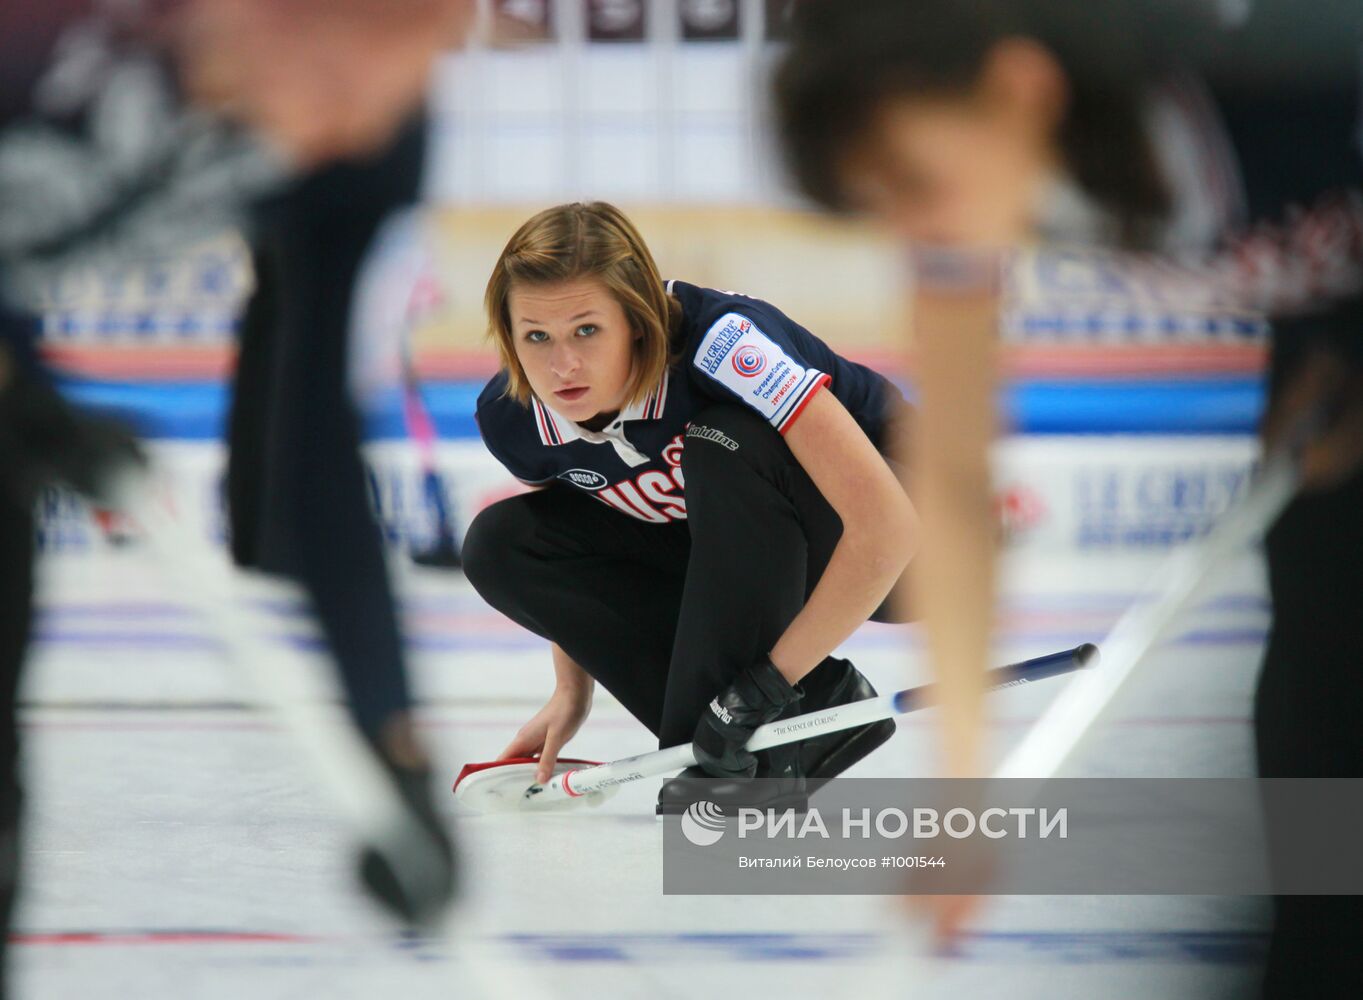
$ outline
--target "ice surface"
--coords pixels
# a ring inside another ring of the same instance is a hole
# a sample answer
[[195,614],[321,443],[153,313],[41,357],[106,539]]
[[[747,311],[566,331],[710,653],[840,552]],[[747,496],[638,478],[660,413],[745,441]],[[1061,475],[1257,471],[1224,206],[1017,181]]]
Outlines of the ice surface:
[[[901,905],[889,897],[666,897],[661,894],[661,828],[652,814],[655,783],[626,789],[599,809],[564,815],[468,816],[441,798],[465,852],[468,888],[452,942],[405,939],[353,889],[350,841],[281,730],[258,711],[202,626],[134,550],[56,557],[45,566],[40,633],[22,696],[29,810],[13,976],[19,998],[404,998],[494,997],[651,998],[757,994],[793,998],[1217,998],[1243,995],[1263,948],[1264,907],[1254,900],[1195,897],[1013,897],[994,900],[954,957],[913,963]],[[1239,776],[1250,774],[1249,699],[1268,617],[1258,565],[1246,560],[1160,647],[1066,772],[1074,775]],[[449,781],[463,762],[491,758],[546,697],[552,682],[545,645],[487,610],[458,575],[400,570],[424,723]],[[1147,560],[1088,558],[1011,566],[999,663],[1100,639],[1155,564]],[[843,650],[884,690],[925,680],[913,627],[867,626]],[[932,773],[932,719],[922,713],[902,720],[896,739],[853,771],[865,777]],[[602,695],[572,754],[607,759],[653,749],[649,734]],[[312,630],[286,603],[271,602],[267,612],[283,670],[321,671]],[[996,745],[1001,752],[1037,715],[1060,681],[994,695]]]

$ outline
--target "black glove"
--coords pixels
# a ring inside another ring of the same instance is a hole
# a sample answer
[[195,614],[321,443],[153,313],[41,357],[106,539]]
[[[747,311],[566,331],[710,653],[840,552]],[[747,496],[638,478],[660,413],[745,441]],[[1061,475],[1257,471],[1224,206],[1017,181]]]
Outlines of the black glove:
[[739,673],[733,683],[710,702],[698,723],[693,739],[693,747],[699,765],[711,776],[732,778],[753,777],[757,766],[756,757],[743,748],[758,727],[777,718],[783,710],[800,699],[804,693],[799,685],[790,685],[769,658],[765,658]]
[[405,768],[385,759],[385,763],[410,813],[403,828],[390,832],[386,841],[365,844],[360,853],[360,877],[366,888],[377,901],[414,928],[427,927],[437,923],[458,891],[458,857],[445,823],[436,809],[430,791],[430,772],[428,768]]
[[59,482],[96,501],[105,501],[119,471],[130,465],[145,465],[146,459],[134,436],[115,420],[82,412],[65,401],[44,375],[34,372],[14,374],[0,389],[0,486],[11,494],[11,498],[25,505],[30,504],[42,488]]

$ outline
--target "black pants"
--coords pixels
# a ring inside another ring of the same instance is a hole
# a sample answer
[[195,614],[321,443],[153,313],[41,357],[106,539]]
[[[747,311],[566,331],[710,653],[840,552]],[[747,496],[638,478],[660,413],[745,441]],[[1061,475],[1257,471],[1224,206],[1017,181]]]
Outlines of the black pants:
[[374,740],[387,718],[410,707],[397,614],[359,452],[360,430],[348,387],[347,351],[352,297],[359,266],[376,232],[390,212],[416,199],[424,156],[422,127],[414,124],[383,154],[372,160],[331,166],[307,178],[259,208],[252,239],[257,285],[244,316],[229,432],[230,450],[227,487],[233,556],[239,564],[294,578],[304,587],[337,662],[354,717],[364,733]]
[[[689,742],[705,704],[741,670],[768,653],[807,601],[842,533],[841,521],[773,428],[738,405],[717,405],[698,414],[693,422],[721,431],[737,448],[700,437],[687,437],[682,459],[688,520],[660,525],[636,521],[571,486],[559,485],[491,505],[475,518],[465,537],[465,572],[484,600],[521,625],[560,646],[668,746]],[[883,608],[874,617],[885,621],[889,612]]]
[[17,689],[32,628],[35,550],[32,486],[25,469],[26,458],[15,437],[18,432],[4,397],[8,389],[23,379],[47,379],[39,369],[33,345],[37,327],[34,318],[13,311],[0,301],[0,360],[9,372],[0,382],[0,999],[7,994],[7,946],[17,889],[22,791],[19,762],[18,720],[16,716]]
[[[1266,778],[1314,777],[1335,778],[1363,776],[1363,473],[1336,490],[1303,496],[1292,503],[1266,539],[1274,617],[1255,701],[1255,732],[1259,774]],[[1266,998],[1357,998],[1363,995],[1363,896],[1277,896],[1274,901],[1274,925],[1265,977]],[[1288,842],[1290,831],[1269,827],[1270,841]]]
[[[1266,537],[1273,620],[1254,704],[1257,764],[1263,778],[1363,778],[1363,470],[1358,470],[1345,482],[1332,489],[1304,494],[1293,501]],[[1274,923],[1262,994],[1271,1000],[1353,998],[1363,996],[1363,896],[1279,896],[1274,898]],[[1363,298],[1358,298],[1323,317],[1275,323],[1271,377],[1271,394],[1278,399],[1305,359],[1322,349],[1355,371],[1363,370]],[[1266,829],[1270,843],[1287,843],[1290,830]]]
[[31,507],[10,495],[5,480],[5,470],[0,469],[0,998],[5,995],[6,951],[18,871],[18,843],[22,790],[19,776],[16,689],[30,633],[33,603],[34,529]]

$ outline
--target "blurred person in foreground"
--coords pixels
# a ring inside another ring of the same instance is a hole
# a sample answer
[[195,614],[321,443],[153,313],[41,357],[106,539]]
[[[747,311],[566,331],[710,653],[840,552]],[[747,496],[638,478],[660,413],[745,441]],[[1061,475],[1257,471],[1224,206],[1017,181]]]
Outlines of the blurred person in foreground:
[[[271,414],[270,447],[234,426],[234,553],[240,562],[296,576],[310,593],[336,655],[356,722],[399,786],[438,862],[415,872],[409,860],[366,849],[361,871],[370,890],[393,911],[414,922],[436,917],[454,892],[454,853],[429,801],[426,757],[413,731],[398,634],[376,528],[367,516],[352,410],[343,390],[348,289],[364,245],[387,210],[413,198],[420,171],[421,130],[417,118],[432,61],[465,34],[473,7],[471,0],[10,0],[0,8],[0,688],[3,692],[4,760],[0,762],[0,860],[5,928],[14,895],[19,809],[14,693],[31,625],[34,497],[47,485],[60,483],[101,499],[118,470],[142,459],[132,438],[116,426],[65,405],[37,351],[35,309],[44,285],[71,269],[175,250],[233,225],[244,225],[264,259],[250,311],[237,408]],[[369,599],[365,612],[341,626],[346,598],[334,589],[343,583]],[[328,500],[321,524],[337,530],[322,548],[315,538],[318,496]]]
[[[775,83],[778,125],[790,168],[803,191],[829,209],[870,213],[910,244],[913,264],[916,376],[920,394],[911,465],[926,532],[916,567],[931,660],[940,683],[946,776],[985,775],[983,679],[993,620],[995,554],[986,452],[995,431],[999,311],[1010,249],[1040,240],[1079,242],[1141,254],[1131,265],[1202,286],[1223,300],[1265,312],[1274,324],[1266,445],[1276,444],[1304,411],[1319,408],[1325,420],[1301,454],[1302,490],[1266,539],[1274,619],[1254,705],[1257,764],[1262,777],[1356,777],[1363,773],[1363,308],[1363,167],[1359,111],[1363,6],[1331,0],[1311,4],[1038,0],[809,0],[802,5]],[[1363,898],[1277,896],[1264,995],[1333,996],[1363,996],[1358,940]],[[927,899],[944,933],[956,930],[977,906],[972,896]]]

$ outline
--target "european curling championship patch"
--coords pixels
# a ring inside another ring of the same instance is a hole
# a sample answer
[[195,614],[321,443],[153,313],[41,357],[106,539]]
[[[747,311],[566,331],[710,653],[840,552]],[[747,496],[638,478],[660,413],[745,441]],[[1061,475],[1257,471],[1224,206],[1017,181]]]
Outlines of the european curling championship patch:
[[701,339],[694,358],[696,368],[725,387],[758,412],[778,430],[784,430],[820,386],[828,381],[828,376],[818,370],[806,368],[790,357],[787,351],[762,332],[749,318],[737,313],[728,313],[715,322]]

